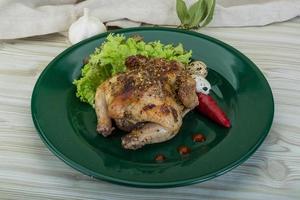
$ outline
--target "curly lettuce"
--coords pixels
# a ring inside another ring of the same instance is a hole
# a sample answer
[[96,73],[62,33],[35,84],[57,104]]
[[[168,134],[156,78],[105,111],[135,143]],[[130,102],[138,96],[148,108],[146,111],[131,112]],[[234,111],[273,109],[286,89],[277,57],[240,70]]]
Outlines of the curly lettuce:
[[76,85],[77,89],[76,95],[81,101],[86,102],[93,106],[94,102],[95,93],[98,86],[107,79],[116,74],[126,71],[125,61],[128,56],[135,55],[142,55],[148,57],[153,57],[164,58],[168,60],[175,60],[181,62],[185,64],[189,63],[192,55],[192,51],[185,51],[181,43],[176,46],[170,44],[166,45],[163,44],[159,41],[149,42],[147,43],[141,40],[139,40],[133,37],[127,38],[122,34],[109,34],[107,37],[105,42],[98,48],[96,48],[94,53],[90,55],[88,63],[84,65],[81,71],[81,76],[78,80],[74,80],[74,84]]

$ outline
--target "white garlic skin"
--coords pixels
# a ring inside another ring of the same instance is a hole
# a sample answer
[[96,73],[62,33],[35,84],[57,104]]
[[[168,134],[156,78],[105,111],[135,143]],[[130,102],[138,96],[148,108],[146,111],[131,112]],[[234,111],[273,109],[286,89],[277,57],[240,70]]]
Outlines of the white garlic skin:
[[89,15],[89,12],[87,8],[85,8],[84,11],[84,15],[81,17],[70,26],[69,31],[69,41],[73,44],[75,44],[83,40],[93,36],[107,31],[107,30],[104,24],[97,18]]

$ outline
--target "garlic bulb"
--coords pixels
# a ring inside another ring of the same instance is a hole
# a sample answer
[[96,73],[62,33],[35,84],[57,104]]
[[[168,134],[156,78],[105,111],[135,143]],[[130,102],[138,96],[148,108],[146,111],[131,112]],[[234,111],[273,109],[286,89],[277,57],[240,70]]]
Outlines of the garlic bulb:
[[100,33],[106,32],[106,28],[104,24],[97,18],[89,15],[89,11],[86,7],[84,10],[84,15],[78,19],[78,20],[71,24],[70,28],[69,29],[69,39],[72,44],[78,43],[79,42],[85,39],[93,36]]

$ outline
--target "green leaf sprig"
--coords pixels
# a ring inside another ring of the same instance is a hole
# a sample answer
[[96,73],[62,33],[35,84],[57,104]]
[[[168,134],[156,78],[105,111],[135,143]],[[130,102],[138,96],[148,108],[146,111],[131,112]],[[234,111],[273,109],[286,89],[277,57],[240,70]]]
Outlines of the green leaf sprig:
[[176,0],[176,8],[177,14],[181,22],[181,23],[180,27],[188,29],[191,29],[203,27],[210,23],[211,19],[212,20],[215,7],[215,0],[199,0],[192,5],[191,5],[189,9],[188,9],[184,0]]

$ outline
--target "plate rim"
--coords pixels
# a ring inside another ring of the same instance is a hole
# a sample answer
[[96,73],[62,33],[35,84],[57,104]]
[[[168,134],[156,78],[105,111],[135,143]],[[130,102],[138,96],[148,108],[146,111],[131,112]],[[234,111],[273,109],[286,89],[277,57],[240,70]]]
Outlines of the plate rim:
[[[274,117],[274,109],[275,109],[273,93],[269,83],[264,75],[254,62],[249,59],[248,57],[232,46],[213,37],[197,32],[175,28],[163,27],[132,27],[134,28],[129,28],[113,30],[100,34],[94,36],[69,47],[57,55],[54,59],[50,61],[41,73],[35,83],[31,97],[31,114],[34,125],[40,137],[45,145],[52,153],[69,166],[87,176],[101,180],[107,181],[113,183],[130,186],[148,188],[158,188],[175,187],[189,185],[206,181],[222,175],[240,165],[246,161],[261,145],[270,131]],[[34,106],[37,93],[37,89],[41,80],[50,68],[52,64],[63,57],[75,48],[76,48],[95,39],[105,37],[111,33],[123,33],[135,31],[142,31],[145,30],[152,31],[150,30],[158,31],[177,32],[195,36],[211,41],[233,52],[242,58],[246,62],[255,68],[256,72],[260,74],[265,83],[267,88],[270,92],[271,102],[271,115],[265,130],[261,135],[257,143],[245,154],[239,159],[233,162],[220,170],[213,172],[201,177],[190,178],[182,180],[163,182],[151,182],[131,181],[112,177],[104,174],[100,174],[82,166],[66,156],[51,144],[43,130],[39,125],[39,123],[34,111]]]

